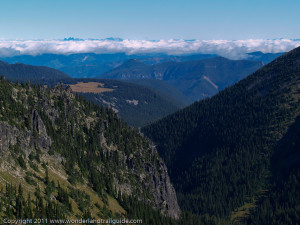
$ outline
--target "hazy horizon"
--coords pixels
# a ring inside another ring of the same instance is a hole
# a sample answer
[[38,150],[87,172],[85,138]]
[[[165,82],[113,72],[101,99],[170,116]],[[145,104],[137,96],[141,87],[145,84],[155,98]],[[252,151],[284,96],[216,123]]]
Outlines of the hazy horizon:
[[137,40],[116,38],[96,39],[80,39],[68,38],[66,39],[50,39],[28,40],[8,40],[0,39],[0,57],[9,57],[19,55],[38,55],[50,53],[51,54],[65,54],[88,53],[104,54],[111,53],[125,53],[129,55],[133,54],[154,53],[163,53],[171,55],[192,54],[215,54],[232,59],[241,59],[246,58],[246,54],[259,51],[265,53],[277,53],[290,51],[292,49],[300,46],[300,39],[259,39],[237,40],[200,40],[196,39],[192,40],[177,39],[161,40]]

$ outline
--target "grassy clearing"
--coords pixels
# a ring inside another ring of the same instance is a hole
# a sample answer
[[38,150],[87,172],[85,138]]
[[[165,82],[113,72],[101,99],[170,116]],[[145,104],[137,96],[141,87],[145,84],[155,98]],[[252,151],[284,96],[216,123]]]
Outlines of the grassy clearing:
[[243,205],[237,209],[233,211],[231,217],[231,221],[235,222],[239,222],[242,221],[250,215],[250,211],[256,207],[256,205],[257,201],[265,196],[268,191],[269,190],[265,189],[263,190],[259,190],[257,193],[256,197],[250,202],[248,202]]
[[232,213],[231,220],[235,222],[237,222],[243,220],[243,219],[248,217],[250,214],[250,210],[255,207],[255,203],[254,202],[252,203],[246,203],[242,206],[233,212]]
[[108,201],[109,209],[111,209],[113,213],[125,214],[126,212],[115,199],[108,195]]
[[33,194],[35,190],[35,186],[30,185],[24,180],[17,176],[13,173],[9,171],[0,171],[0,183],[4,189],[5,191],[6,184],[10,184],[15,185],[18,189],[19,184],[21,184],[23,188],[24,196],[25,198],[29,194],[31,195],[32,199],[36,199],[35,198]]
[[89,93],[100,93],[113,91],[115,89],[105,88],[103,83],[95,82],[89,82],[85,83],[81,82],[76,83],[78,84],[70,85],[72,91],[76,92]]

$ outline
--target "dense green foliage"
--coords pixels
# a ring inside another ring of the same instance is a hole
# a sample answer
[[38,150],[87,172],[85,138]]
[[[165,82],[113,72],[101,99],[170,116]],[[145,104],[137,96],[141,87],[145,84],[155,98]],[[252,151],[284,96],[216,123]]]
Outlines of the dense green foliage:
[[[58,203],[50,200],[49,198],[45,200],[42,196],[39,188],[36,188],[34,195],[34,199],[29,195],[25,197],[23,191],[21,184],[18,188],[12,185],[6,185],[5,187],[1,186],[0,199],[1,212],[4,208],[4,212],[8,219],[25,219],[32,220],[31,224],[35,223],[33,222],[35,218],[44,219],[64,219],[71,209],[66,209],[65,202]],[[43,224],[41,221],[35,224]]]
[[299,224],[300,222],[300,151],[299,153],[300,145],[300,119],[299,115],[295,122],[281,140],[276,148],[276,151],[272,159],[272,168],[274,176],[272,180],[273,188],[259,203],[257,208],[252,213],[246,224],[274,224],[278,225]]
[[[214,221],[218,224],[218,218],[230,221],[232,212],[246,203],[253,203],[257,196],[263,200],[257,202],[258,208],[251,215],[248,222],[252,224],[270,224],[278,218],[277,224],[292,224],[299,223],[299,178],[299,169],[278,178],[274,168],[279,169],[278,163],[272,160],[275,155],[285,153],[286,161],[285,166],[291,170],[292,154],[296,153],[299,160],[299,147],[292,147],[290,152],[283,145],[277,146],[300,113],[299,85],[300,65],[300,47],[274,61],[232,87],[222,91],[214,97],[195,103],[189,107],[182,110],[142,129],[145,134],[156,143],[160,154],[167,164],[171,178],[175,186],[181,208],[185,211],[200,215],[207,215],[211,218],[217,217]],[[265,199],[259,193],[265,189],[270,196]],[[299,135],[291,142],[298,146]]]
[[127,198],[125,197],[120,199],[123,206],[126,210],[128,212],[128,216],[131,218],[146,218],[143,220],[143,224],[160,225],[160,224],[165,225],[177,225],[178,223],[176,222],[179,222],[168,217],[162,217],[160,213],[156,210],[149,206],[144,203],[138,201],[138,199],[134,198]]
[[192,101],[188,99],[188,97],[183,94],[183,93],[173,86],[167,82],[162,80],[154,79],[137,79],[135,80],[126,80],[126,82],[134,83],[140,85],[148,87],[152,89],[157,90],[162,93],[163,93],[168,96],[169,99],[175,99],[183,103],[185,107],[192,103]]

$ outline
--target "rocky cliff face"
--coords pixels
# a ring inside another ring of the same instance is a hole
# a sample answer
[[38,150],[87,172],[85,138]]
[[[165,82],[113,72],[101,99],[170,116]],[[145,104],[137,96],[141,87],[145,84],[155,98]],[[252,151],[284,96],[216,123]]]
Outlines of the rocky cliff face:
[[[125,166],[122,172],[133,174],[138,178],[138,182],[140,182],[141,186],[138,192],[142,194],[138,198],[145,201],[149,204],[158,209],[164,214],[176,219],[178,219],[180,215],[180,209],[178,204],[176,195],[175,190],[171,183],[168,175],[167,168],[163,161],[159,158],[155,165],[144,159],[141,163],[141,166],[135,164],[139,161],[137,158],[143,158],[142,155],[136,156],[130,155],[128,159],[132,167]],[[135,193],[135,189],[130,182],[123,183],[118,179],[114,179],[114,185],[118,191],[122,193],[131,194]],[[156,149],[152,147],[152,156],[158,157]],[[143,197],[143,194],[147,194],[150,198]],[[127,157],[124,154],[123,157]]]
[[33,148],[38,148],[45,151],[49,150],[51,146],[51,138],[47,134],[45,126],[39,115],[35,109],[31,114],[32,120],[32,125],[31,129],[27,129],[21,130],[14,126],[9,125],[8,121],[0,121],[0,152],[7,149],[11,146],[19,145],[20,149],[28,156]]
[[[155,148],[135,130],[129,127],[116,116],[110,109],[99,108],[92,104],[86,102],[74,95],[68,87],[58,86],[53,89],[15,85],[0,80],[0,91],[5,88],[5,97],[0,102],[0,153],[2,157],[0,161],[1,166],[0,177],[2,172],[8,171],[13,176],[25,181],[24,176],[34,172],[28,173],[31,168],[42,168],[38,165],[48,166],[53,174],[57,174],[66,182],[71,182],[70,185],[76,187],[77,183],[81,181],[87,188],[92,188],[99,196],[103,196],[107,193],[119,201],[120,196],[132,196],[160,211],[165,215],[175,218],[179,218],[180,212],[174,188],[170,182],[166,166],[160,158]],[[34,175],[31,179],[39,183],[38,175]],[[36,167],[31,165],[36,163]]]
[[147,186],[150,186],[153,191],[152,194],[156,208],[157,208],[161,207],[163,212],[168,215],[169,215],[174,218],[179,218],[180,213],[180,209],[178,204],[177,201],[176,194],[174,188],[171,183],[167,172],[167,168],[165,164],[161,161],[160,161],[158,166],[159,168],[159,172],[158,174],[154,166],[150,164],[146,164],[145,169],[150,173],[148,174],[153,174],[152,179],[151,179],[147,182],[143,183]]

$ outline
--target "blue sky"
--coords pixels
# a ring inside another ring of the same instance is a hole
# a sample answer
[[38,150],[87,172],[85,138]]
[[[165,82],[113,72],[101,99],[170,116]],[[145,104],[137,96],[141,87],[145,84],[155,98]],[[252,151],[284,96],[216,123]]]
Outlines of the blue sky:
[[208,40],[215,39],[235,40],[244,39],[291,38],[300,38],[300,0],[209,0],[205,1],[195,0],[83,0],[0,0],[0,39],[58,39],[66,37],[94,38],[117,37],[133,39],[166,39],[175,38]]

